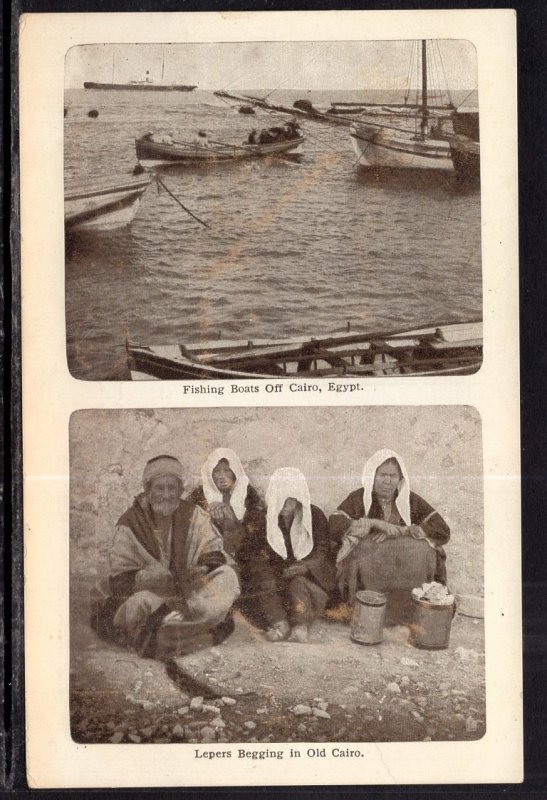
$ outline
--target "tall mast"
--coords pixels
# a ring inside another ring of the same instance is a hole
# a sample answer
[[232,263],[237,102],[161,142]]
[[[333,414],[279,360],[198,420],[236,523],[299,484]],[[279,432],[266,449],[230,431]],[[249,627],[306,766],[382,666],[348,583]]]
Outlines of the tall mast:
[[112,58],[112,83],[114,83],[115,69],[115,51],[113,51]]
[[162,53],[162,70],[161,79],[162,83],[164,79],[164,60],[165,62],[164,54],[164,50]]
[[425,138],[428,126],[428,115],[427,94],[428,90],[427,85],[427,44],[425,38],[422,42],[421,56],[422,62],[422,98],[421,113],[422,117],[420,126],[422,138]]

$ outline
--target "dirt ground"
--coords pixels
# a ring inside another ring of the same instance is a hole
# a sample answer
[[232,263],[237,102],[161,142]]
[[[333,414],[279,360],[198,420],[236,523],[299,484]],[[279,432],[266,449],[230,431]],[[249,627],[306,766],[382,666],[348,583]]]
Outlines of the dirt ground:
[[73,587],[71,615],[71,735],[76,742],[149,743],[188,742],[200,743],[247,742],[358,742],[474,740],[485,734],[484,638],[483,621],[459,612],[453,620],[449,649],[437,651],[419,650],[408,643],[409,628],[400,624],[385,628],[382,644],[364,647],[351,641],[349,623],[333,613],[314,624],[308,644],[269,643],[236,611],[234,633],[220,645],[166,663],[147,659],[98,639],[88,624],[89,582],[79,580]]

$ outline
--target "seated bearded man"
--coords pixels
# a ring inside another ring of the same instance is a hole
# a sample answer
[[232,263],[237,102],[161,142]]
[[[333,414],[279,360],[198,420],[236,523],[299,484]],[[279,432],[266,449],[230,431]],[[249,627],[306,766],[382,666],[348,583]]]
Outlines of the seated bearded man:
[[239,583],[231,561],[224,551],[221,537],[211,522],[209,515],[196,505],[181,498],[183,487],[183,469],[179,461],[171,456],[157,456],[146,463],[143,475],[144,490],[118,521],[110,553],[109,597],[103,603],[98,621],[99,632],[113,635],[117,641],[131,646],[142,656],[162,658],[184,653],[219,642],[234,628],[231,619],[225,622],[233,603],[239,594]]
[[338,549],[337,566],[340,593],[353,601],[356,589],[370,589],[383,592],[406,591],[424,582],[435,581],[446,585],[446,557],[443,545],[450,539],[450,529],[439,513],[421,497],[410,490],[410,482],[403,460],[393,450],[383,449],[376,452],[366,463],[363,472],[363,487],[352,492],[339,506],[329,520],[330,534]]

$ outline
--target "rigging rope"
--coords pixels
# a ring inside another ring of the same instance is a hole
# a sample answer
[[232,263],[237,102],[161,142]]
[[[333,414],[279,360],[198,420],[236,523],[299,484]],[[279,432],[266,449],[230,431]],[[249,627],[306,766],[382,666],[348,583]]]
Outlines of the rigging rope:
[[160,177],[156,173],[155,178],[157,184],[161,185],[166,192],[193,218],[201,224],[208,228],[210,227],[209,225],[194,214],[187,208],[182,203],[170,190],[165,184]]

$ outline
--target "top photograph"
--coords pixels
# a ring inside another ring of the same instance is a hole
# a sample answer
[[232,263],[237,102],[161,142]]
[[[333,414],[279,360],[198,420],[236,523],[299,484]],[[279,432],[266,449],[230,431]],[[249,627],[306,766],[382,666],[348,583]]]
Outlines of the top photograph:
[[82,45],[71,48],[65,58],[64,127],[64,204],[67,361],[72,377],[92,381],[317,378],[373,378],[469,375],[482,364],[482,297],[479,91],[476,50],[471,42],[457,39],[378,41],[280,41]]

